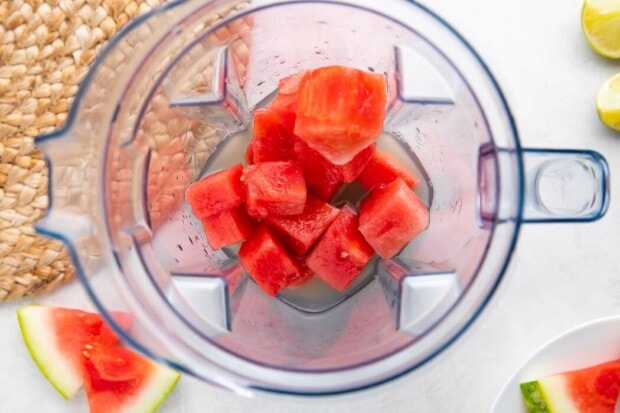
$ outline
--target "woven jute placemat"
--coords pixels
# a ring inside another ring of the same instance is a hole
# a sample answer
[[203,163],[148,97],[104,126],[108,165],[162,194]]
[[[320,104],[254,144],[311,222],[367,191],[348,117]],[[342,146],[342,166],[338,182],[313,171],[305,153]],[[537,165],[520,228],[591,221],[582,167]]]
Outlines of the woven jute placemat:
[[163,0],[1,0],[0,5],[0,301],[41,293],[73,278],[74,272],[66,250],[60,242],[42,237],[35,233],[33,225],[44,213],[48,205],[48,172],[40,152],[35,147],[36,136],[62,126],[82,79],[99,51],[110,37],[132,18],[159,5]]
[[34,231],[34,224],[43,216],[48,205],[48,172],[41,154],[35,147],[35,137],[62,126],[81,82],[91,64],[108,39],[132,18],[162,4],[165,0],[0,0],[0,301],[12,300],[48,291],[72,279],[75,274],[66,249],[60,242],[40,236]]

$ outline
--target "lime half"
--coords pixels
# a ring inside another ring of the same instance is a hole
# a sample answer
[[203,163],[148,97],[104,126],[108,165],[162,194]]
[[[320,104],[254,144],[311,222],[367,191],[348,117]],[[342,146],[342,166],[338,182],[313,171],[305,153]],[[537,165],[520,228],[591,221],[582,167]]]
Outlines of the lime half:
[[605,82],[598,92],[596,105],[599,115],[603,123],[612,129],[620,131],[620,73],[617,73]]
[[591,46],[597,53],[610,58],[620,58],[620,0],[585,0],[582,11],[582,25],[585,36]]

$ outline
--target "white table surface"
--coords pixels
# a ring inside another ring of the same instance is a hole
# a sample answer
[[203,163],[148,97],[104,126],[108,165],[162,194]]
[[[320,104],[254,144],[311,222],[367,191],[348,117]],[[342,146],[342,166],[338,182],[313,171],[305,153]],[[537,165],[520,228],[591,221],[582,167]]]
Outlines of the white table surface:
[[[558,334],[583,322],[620,313],[620,205],[613,200],[605,218],[593,224],[565,225],[534,225],[524,227],[505,280],[484,313],[460,339],[439,357],[408,376],[367,392],[321,400],[246,399],[211,387],[185,376],[160,411],[165,412],[346,412],[447,412],[470,413],[487,412],[503,384],[520,364],[541,345]],[[477,49],[497,76],[507,95],[517,121],[524,146],[559,148],[589,148],[599,151],[607,158],[613,175],[620,167],[620,133],[614,133],[599,123],[594,106],[596,91],[605,80],[620,69],[620,62],[612,62],[598,56],[587,46],[580,29],[581,0],[423,0],[426,4],[450,21]],[[87,412],[84,393],[69,402],[64,401],[42,377],[28,355],[20,336],[15,315],[16,309],[28,301],[0,305],[0,412],[23,413],[44,412],[48,413]],[[65,294],[82,294],[79,285],[75,283],[38,301],[58,303]],[[619,180],[611,179],[612,196],[620,191]]]

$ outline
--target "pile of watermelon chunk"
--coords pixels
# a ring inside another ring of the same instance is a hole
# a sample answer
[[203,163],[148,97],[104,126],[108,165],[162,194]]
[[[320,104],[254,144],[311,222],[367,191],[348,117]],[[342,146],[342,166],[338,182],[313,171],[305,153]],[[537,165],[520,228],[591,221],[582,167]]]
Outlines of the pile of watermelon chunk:
[[[214,250],[242,242],[239,252],[240,261],[250,276],[267,294],[274,296],[284,288],[300,284],[315,274],[335,289],[343,291],[349,287],[375,253],[389,260],[429,225],[428,208],[413,190],[419,183],[418,178],[387,153],[376,149],[376,141],[382,132],[386,105],[386,85],[385,76],[342,66],[331,66],[298,73],[280,81],[278,95],[268,107],[258,109],[254,116],[253,137],[246,151],[246,167],[238,164],[208,176],[190,185],[186,191],[186,199],[202,225],[209,243]],[[348,204],[340,209],[330,203],[339,189],[355,181],[368,191],[358,211]]]

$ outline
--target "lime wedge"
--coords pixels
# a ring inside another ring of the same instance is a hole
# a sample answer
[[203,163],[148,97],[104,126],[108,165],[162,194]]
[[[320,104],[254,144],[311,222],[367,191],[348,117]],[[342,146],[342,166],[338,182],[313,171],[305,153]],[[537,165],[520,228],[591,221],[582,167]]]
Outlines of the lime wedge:
[[620,131],[620,73],[617,74],[608,79],[599,90],[596,103],[599,115],[603,123],[612,129]]
[[611,58],[620,58],[620,0],[585,0],[582,11],[582,26],[586,39],[594,50],[601,55]]

